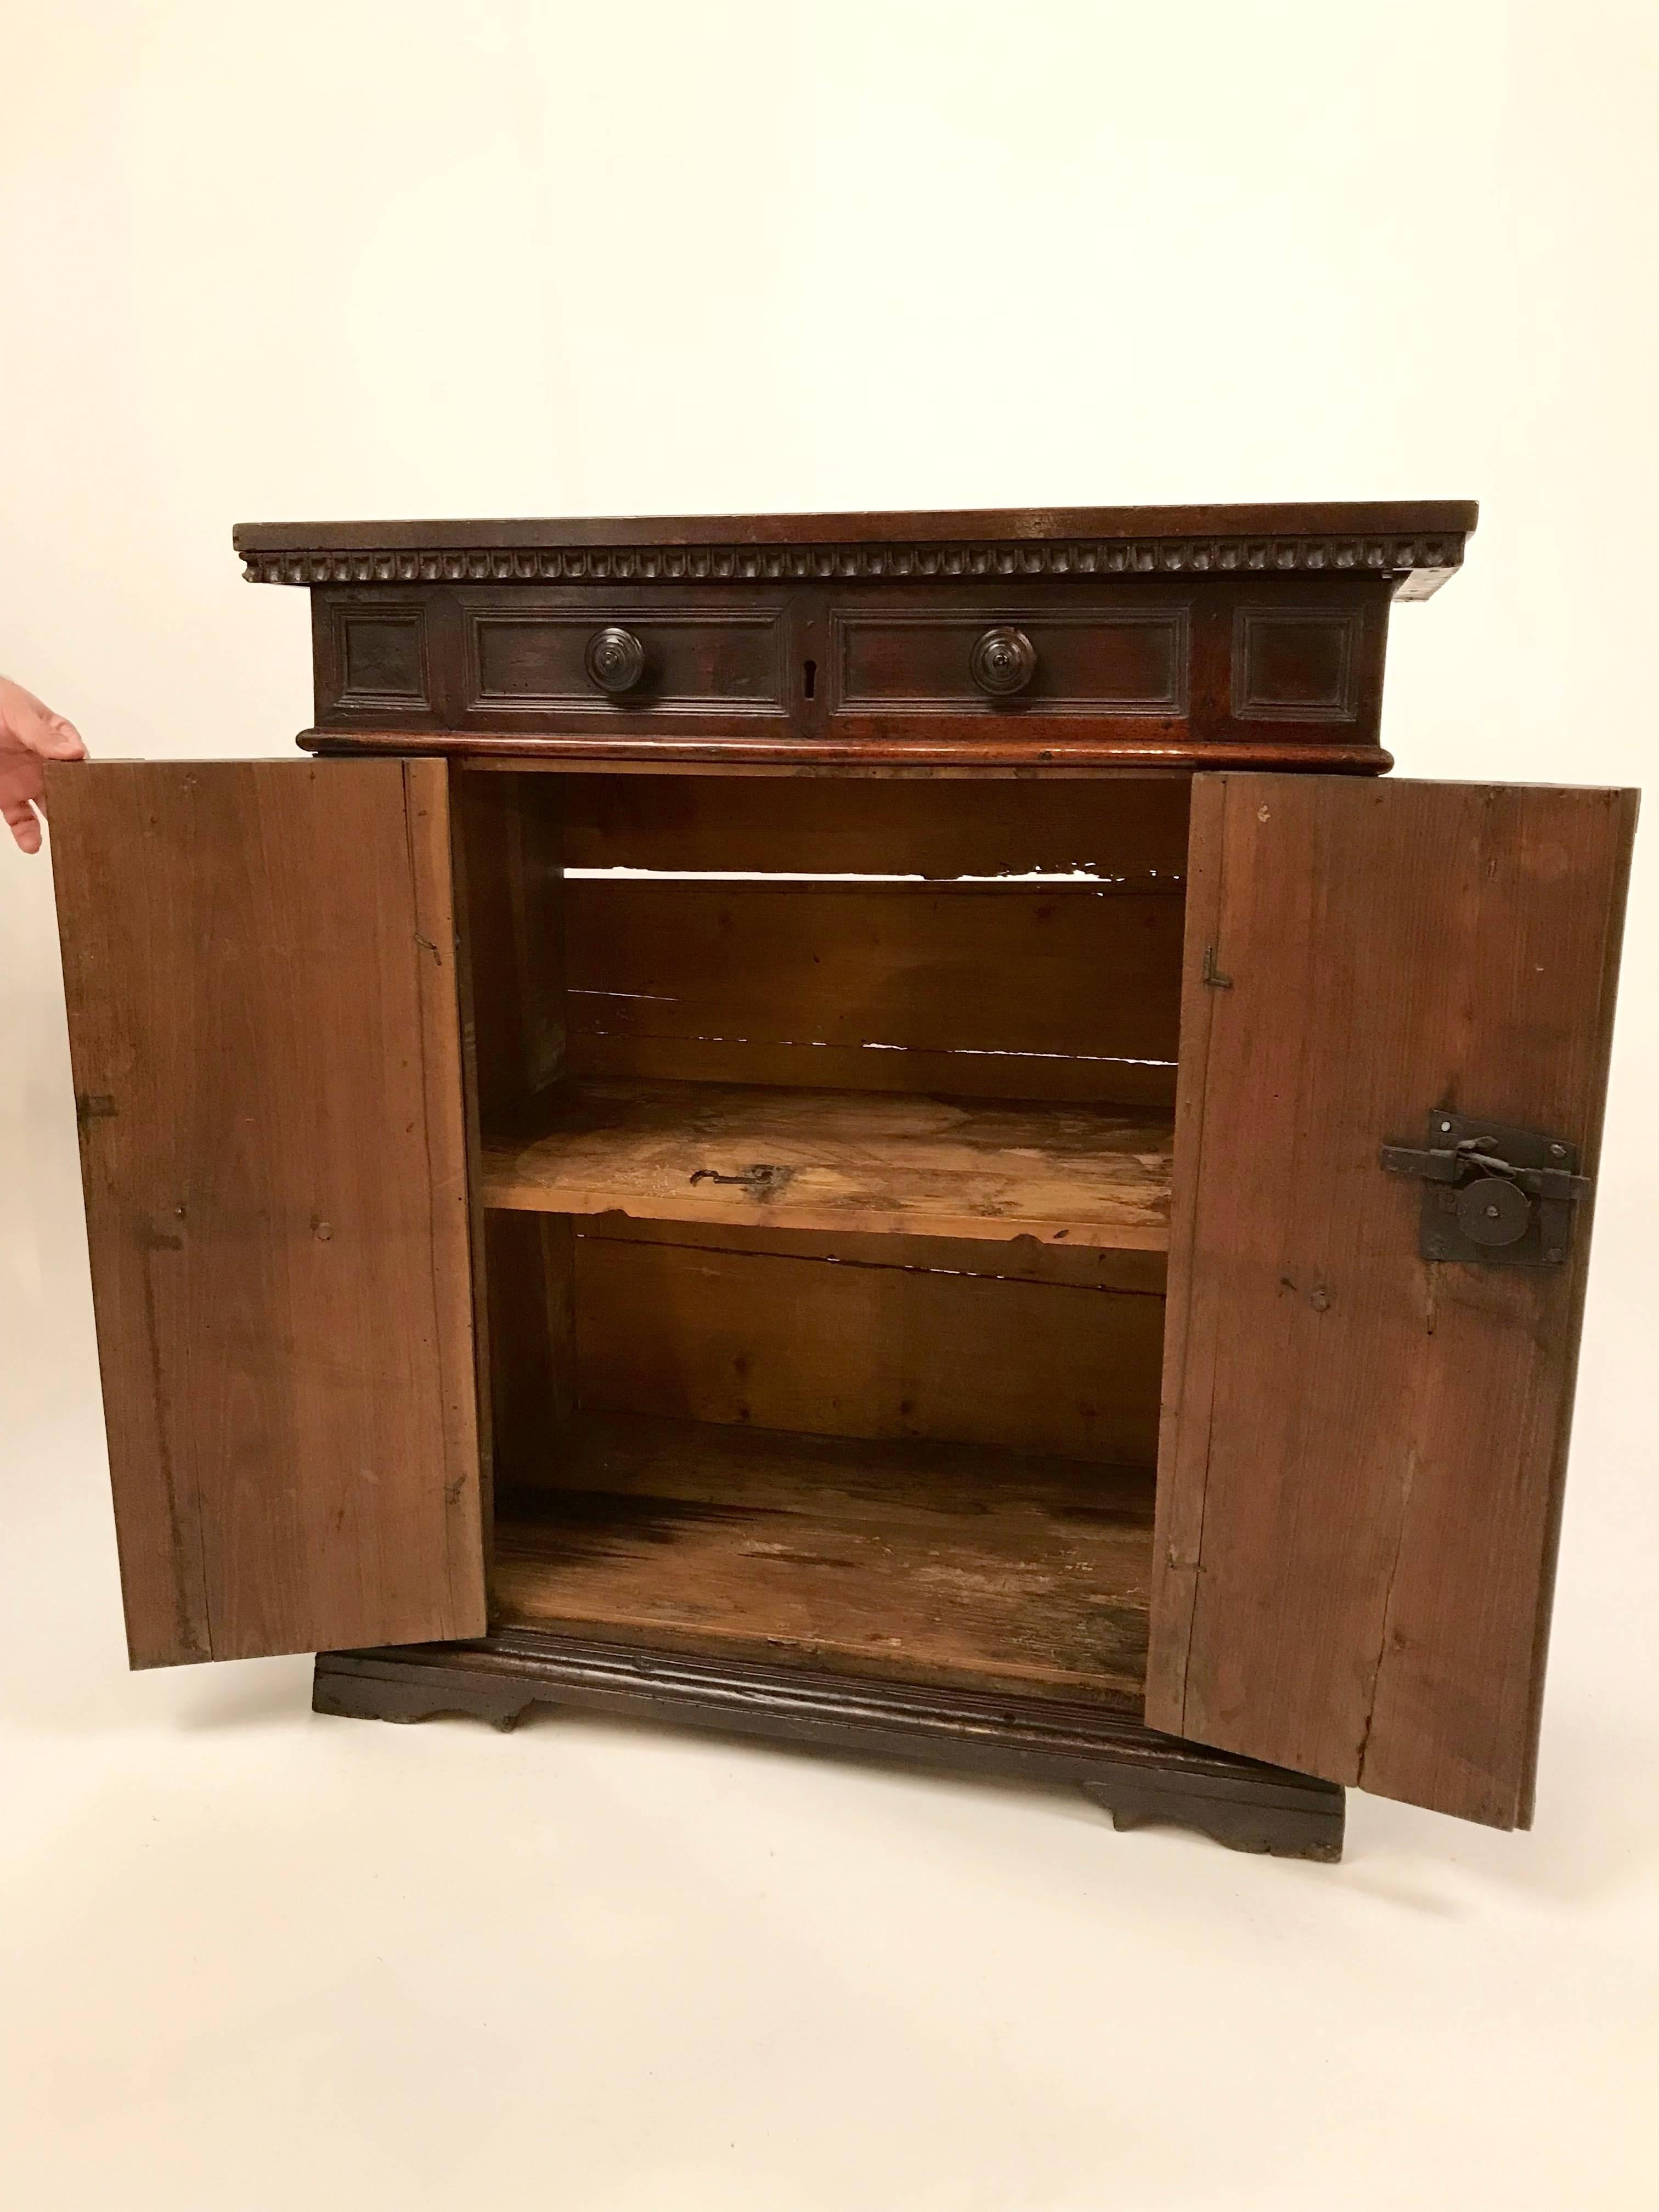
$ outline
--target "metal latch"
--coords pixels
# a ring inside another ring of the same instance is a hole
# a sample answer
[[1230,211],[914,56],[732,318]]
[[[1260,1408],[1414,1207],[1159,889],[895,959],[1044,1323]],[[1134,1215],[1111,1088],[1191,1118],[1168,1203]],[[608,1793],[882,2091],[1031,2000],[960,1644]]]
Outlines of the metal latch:
[[1489,1265],[1543,1266],[1565,1262],[1571,1249],[1573,1203],[1590,1194],[1591,1180],[1577,1173],[1577,1148],[1548,1135],[1437,1109],[1427,1116],[1428,1145],[1424,1149],[1389,1142],[1381,1147],[1380,1164],[1387,1171],[1423,1178],[1425,1188],[1419,1229],[1419,1255],[1426,1260]]
[[709,1168],[701,1168],[692,1172],[688,1180],[692,1187],[705,1182],[740,1187],[750,1197],[763,1202],[779,1195],[794,1176],[795,1170],[792,1166],[757,1164],[737,1174],[726,1174]]

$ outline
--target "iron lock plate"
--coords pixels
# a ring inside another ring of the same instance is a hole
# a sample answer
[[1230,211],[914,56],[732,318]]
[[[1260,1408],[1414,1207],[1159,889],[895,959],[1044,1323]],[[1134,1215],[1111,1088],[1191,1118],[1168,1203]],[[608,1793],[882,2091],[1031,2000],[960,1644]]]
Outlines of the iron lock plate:
[[1386,1171],[1422,1178],[1424,1185],[1418,1252],[1425,1260],[1489,1266],[1546,1267],[1563,1264],[1571,1250],[1574,1205],[1590,1193],[1590,1180],[1577,1173],[1577,1149],[1562,1138],[1436,1109],[1427,1115],[1427,1143],[1420,1147],[1387,1142],[1381,1148],[1380,1164]]

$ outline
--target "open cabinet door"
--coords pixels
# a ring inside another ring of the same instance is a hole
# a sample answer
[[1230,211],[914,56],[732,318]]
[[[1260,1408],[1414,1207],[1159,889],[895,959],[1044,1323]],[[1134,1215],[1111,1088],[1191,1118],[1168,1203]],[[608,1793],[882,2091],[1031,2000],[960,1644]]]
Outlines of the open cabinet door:
[[131,1659],[141,1666],[475,1635],[486,1627],[465,1146],[446,768],[442,762],[295,761],[234,763],[110,763],[53,768],[48,799],[118,1540]]
[[1494,1192],[1462,1198],[1475,1173],[1455,1147],[1500,1128],[1538,1133],[1543,1160],[1595,1177],[1636,793],[1632,792],[1223,774],[1194,780],[1147,1720],[1155,1729],[1502,1827],[1529,1823],[1544,1656],[1590,1227],[1590,1199]]

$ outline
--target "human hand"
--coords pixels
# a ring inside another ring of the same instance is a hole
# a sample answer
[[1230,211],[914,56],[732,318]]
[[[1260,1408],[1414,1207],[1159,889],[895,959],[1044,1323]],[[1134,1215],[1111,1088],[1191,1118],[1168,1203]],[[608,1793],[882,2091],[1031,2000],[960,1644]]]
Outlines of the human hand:
[[19,848],[26,854],[38,853],[42,841],[38,809],[44,813],[44,763],[47,759],[76,760],[87,757],[87,747],[72,725],[16,684],[0,676],[0,811]]

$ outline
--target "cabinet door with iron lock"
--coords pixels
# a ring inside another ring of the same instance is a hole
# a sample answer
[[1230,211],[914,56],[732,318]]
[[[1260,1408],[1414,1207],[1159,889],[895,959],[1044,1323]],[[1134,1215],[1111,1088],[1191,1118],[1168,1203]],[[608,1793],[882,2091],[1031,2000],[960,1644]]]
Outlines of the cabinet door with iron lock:
[[1530,1824],[1545,1651],[1636,795],[1624,791],[1219,774],[1194,780],[1147,1721],[1159,1729],[1502,1827]]

